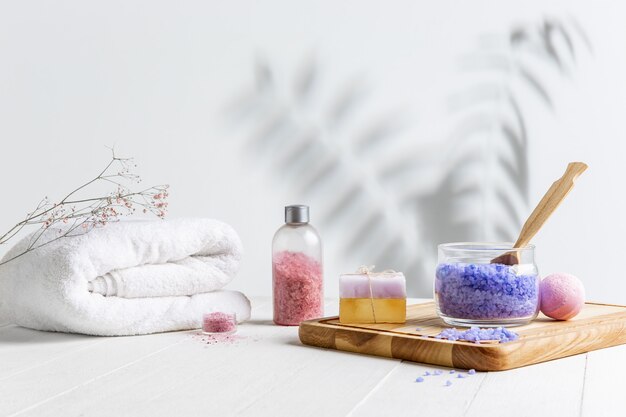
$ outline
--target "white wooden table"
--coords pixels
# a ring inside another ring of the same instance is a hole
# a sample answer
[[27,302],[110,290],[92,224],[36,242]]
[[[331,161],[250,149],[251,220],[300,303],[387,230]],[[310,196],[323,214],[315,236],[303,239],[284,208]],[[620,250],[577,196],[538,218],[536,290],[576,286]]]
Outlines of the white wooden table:
[[[38,332],[6,324],[0,327],[0,416],[371,416],[550,416],[626,416],[626,345],[505,372],[481,373],[462,379],[452,378],[447,369],[421,364],[314,348],[300,345],[296,327],[279,327],[271,324],[271,299],[257,297],[253,302],[253,319],[239,328],[238,339],[231,343],[208,344],[195,332],[182,332],[130,337],[108,338]],[[416,384],[415,379],[424,372],[444,369],[444,375],[426,377],[424,382]],[[336,314],[338,302],[329,300],[326,305],[327,315]],[[449,379],[453,384],[447,388],[444,383]]]

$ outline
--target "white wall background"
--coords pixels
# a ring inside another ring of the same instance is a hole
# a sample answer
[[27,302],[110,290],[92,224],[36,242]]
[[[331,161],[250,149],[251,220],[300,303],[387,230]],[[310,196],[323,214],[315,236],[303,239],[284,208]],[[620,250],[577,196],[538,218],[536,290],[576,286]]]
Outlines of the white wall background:
[[[571,195],[535,241],[541,272],[566,271],[582,277],[591,300],[626,303],[626,280],[622,280],[623,238],[626,234],[623,166],[626,158],[624,115],[626,108],[626,7],[623,2],[546,1],[341,1],[298,2],[275,0],[267,1],[58,1],[0,1],[0,125],[2,196],[1,230],[9,228],[46,194],[53,199],[92,176],[109,159],[105,145],[114,146],[119,154],[136,157],[145,182],[171,184],[170,216],[208,216],[224,220],[238,229],[247,251],[241,273],[232,286],[253,295],[271,293],[270,244],[273,233],[282,222],[282,205],[299,202],[312,204],[313,225],[323,210],[323,199],[302,194],[275,165],[270,151],[248,146],[256,125],[233,118],[232,104],[254,87],[254,63],[268,62],[279,92],[290,89],[295,75],[308,62],[315,62],[320,75],[314,97],[293,114],[302,124],[316,126],[328,110],[329,97],[354,84],[366,95],[350,123],[324,137],[342,139],[378,117],[398,118],[403,128],[396,138],[376,149],[365,165],[387,159],[391,151],[418,155],[416,175],[404,179],[400,187],[428,189],[439,179],[450,150],[444,146],[452,128],[448,108],[450,98],[467,81],[458,63],[483,43],[497,43],[514,25],[540,22],[543,17],[576,18],[594,44],[592,53],[581,46],[573,70],[564,76],[545,70],[554,104],[554,113],[535,99],[523,97],[529,132],[530,201],[533,206],[570,160],[583,160],[591,166]],[[336,275],[372,261],[361,254],[342,251],[354,226],[348,217],[337,224],[320,227],[325,243],[327,295],[336,295]],[[424,296],[432,278],[434,245],[420,245],[419,225],[400,211],[393,225],[418,229],[411,251],[428,259],[420,272],[409,277],[414,292]],[[478,209],[484,225],[491,219],[488,205],[466,206],[468,213]],[[473,239],[489,238],[491,234],[482,230]]]

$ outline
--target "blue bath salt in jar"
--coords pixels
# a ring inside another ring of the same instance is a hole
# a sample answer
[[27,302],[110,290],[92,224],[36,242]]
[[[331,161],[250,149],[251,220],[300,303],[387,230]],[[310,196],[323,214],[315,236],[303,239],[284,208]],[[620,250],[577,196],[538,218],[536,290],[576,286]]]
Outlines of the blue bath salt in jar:
[[539,276],[534,260],[534,244],[516,250],[519,264],[507,265],[490,262],[495,258],[512,250],[513,245],[509,243],[449,243],[439,245],[438,250],[439,261],[434,284],[434,296],[437,313],[447,324],[455,326],[476,326],[487,327],[524,325],[535,319],[539,310]]

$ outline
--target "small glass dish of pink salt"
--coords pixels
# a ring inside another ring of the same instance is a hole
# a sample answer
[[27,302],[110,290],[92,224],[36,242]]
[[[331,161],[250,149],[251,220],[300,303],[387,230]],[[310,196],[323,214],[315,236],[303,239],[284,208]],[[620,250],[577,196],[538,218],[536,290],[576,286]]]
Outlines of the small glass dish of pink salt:
[[237,322],[235,313],[227,312],[212,312],[203,314],[202,321],[202,334],[234,334],[237,330]]

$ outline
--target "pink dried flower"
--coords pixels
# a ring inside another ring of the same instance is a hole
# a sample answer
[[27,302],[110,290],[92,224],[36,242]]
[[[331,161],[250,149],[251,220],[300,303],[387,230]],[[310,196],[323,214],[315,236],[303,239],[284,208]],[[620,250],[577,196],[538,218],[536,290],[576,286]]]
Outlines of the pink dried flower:
[[[107,222],[119,220],[119,216],[129,215],[135,212],[137,206],[142,207],[143,213],[151,212],[161,219],[166,215],[167,202],[163,201],[168,195],[166,185],[156,186],[140,191],[132,191],[121,182],[140,182],[141,178],[130,170],[136,166],[131,159],[117,158],[113,152],[112,158],[106,166],[95,178],[76,188],[59,201],[50,204],[48,197],[44,197],[33,211],[3,235],[0,235],[0,245],[5,243],[16,235],[25,225],[38,224],[43,231],[60,223],[67,226],[59,228],[59,236],[40,244],[39,240],[43,233],[36,236],[25,251],[7,260],[0,262],[1,265],[53,241],[68,236],[72,236],[74,231],[78,229],[86,230],[92,227],[104,226]],[[107,194],[93,197],[76,195],[80,190],[83,194],[92,183],[100,183],[113,184],[116,188]]]

